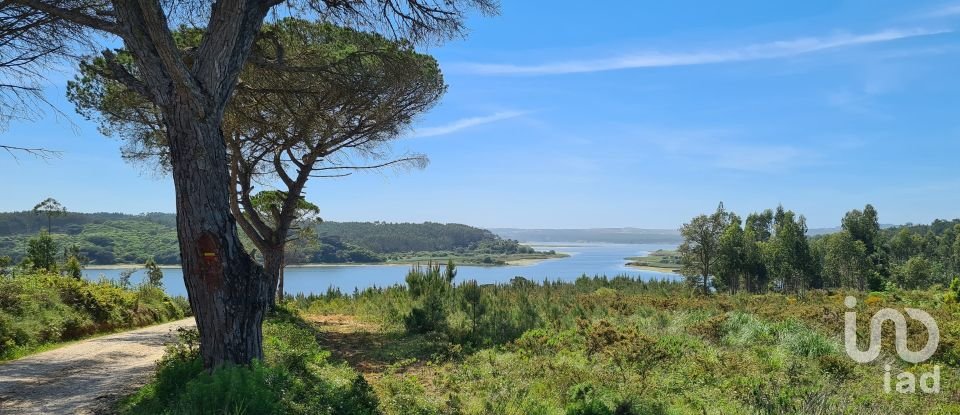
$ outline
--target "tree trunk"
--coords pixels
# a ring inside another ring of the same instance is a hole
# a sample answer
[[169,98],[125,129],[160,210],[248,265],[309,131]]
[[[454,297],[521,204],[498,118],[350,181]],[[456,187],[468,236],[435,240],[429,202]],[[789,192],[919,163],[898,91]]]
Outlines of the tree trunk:
[[271,309],[276,307],[278,296],[282,295],[281,280],[283,272],[284,258],[284,251],[282,246],[263,250],[264,262],[264,270],[269,286],[269,305]]
[[231,180],[229,176],[225,145],[220,128],[220,116],[209,113],[205,116],[190,110],[191,106],[173,104],[165,113],[176,194],[177,226],[185,284],[201,337],[200,351],[205,368],[213,368],[225,363],[248,364],[254,359],[262,358],[262,324],[270,293],[268,281],[262,269],[244,249],[238,237],[235,220],[230,211],[229,200]]
[[285,266],[286,262],[285,260],[285,256],[281,255],[282,260],[281,263],[281,267],[279,273],[277,288],[277,293],[276,297],[277,301],[282,301],[284,296],[284,282]]

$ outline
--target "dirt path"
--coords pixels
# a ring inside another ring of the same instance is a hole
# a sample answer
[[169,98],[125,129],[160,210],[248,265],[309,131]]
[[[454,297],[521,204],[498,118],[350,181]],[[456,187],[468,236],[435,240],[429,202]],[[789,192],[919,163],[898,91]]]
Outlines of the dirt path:
[[163,355],[164,345],[174,340],[177,328],[196,325],[192,318],[127,332],[90,339],[0,365],[0,414],[89,414],[102,413],[116,398],[128,394],[146,382],[153,371],[155,362]]

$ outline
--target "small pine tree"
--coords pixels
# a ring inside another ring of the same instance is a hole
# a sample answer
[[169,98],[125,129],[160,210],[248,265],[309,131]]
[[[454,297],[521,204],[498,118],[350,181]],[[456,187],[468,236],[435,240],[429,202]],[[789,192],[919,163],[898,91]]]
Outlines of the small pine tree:
[[447,327],[448,304],[450,300],[452,289],[452,281],[456,274],[456,269],[451,260],[447,265],[446,269],[442,271],[439,263],[429,263],[425,269],[418,265],[411,268],[406,278],[408,288],[415,305],[405,320],[405,325],[408,332],[415,333],[444,332]]
[[66,275],[78,280],[82,279],[82,266],[80,260],[75,256],[71,255],[66,261],[64,265],[64,271]]
[[448,283],[452,283],[457,273],[456,266],[453,260],[449,259],[444,272],[444,276]]
[[162,280],[163,278],[163,273],[161,269],[156,262],[152,259],[148,259],[145,264],[146,273],[148,280],[148,284],[153,287],[162,288],[163,286]]
[[70,276],[78,280],[82,278],[82,271],[88,260],[81,252],[79,247],[77,245],[73,245],[68,248],[64,248],[63,255],[64,262],[62,271],[65,275]]
[[461,285],[459,288],[469,315],[471,319],[471,338],[476,342],[477,327],[480,320],[486,309],[483,300],[482,291],[478,284],[475,280],[470,280]]

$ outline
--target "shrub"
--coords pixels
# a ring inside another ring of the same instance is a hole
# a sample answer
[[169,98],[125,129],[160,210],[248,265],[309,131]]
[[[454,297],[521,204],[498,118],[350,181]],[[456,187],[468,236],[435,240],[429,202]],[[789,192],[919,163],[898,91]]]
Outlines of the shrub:
[[271,385],[281,382],[282,373],[264,367],[261,362],[254,362],[250,368],[233,366],[220,367],[212,373],[202,372],[186,384],[182,393],[177,397],[174,409],[176,413],[201,415],[206,414],[214,415],[225,414],[272,414],[280,412],[280,399]]
[[380,408],[385,415],[436,415],[441,414],[438,406],[426,398],[424,389],[418,382],[416,378],[394,375],[381,380],[380,393],[383,397]]
[[944,297],[944,300],[949,303],[956,303],[960,302],[960,277],[954,277]]

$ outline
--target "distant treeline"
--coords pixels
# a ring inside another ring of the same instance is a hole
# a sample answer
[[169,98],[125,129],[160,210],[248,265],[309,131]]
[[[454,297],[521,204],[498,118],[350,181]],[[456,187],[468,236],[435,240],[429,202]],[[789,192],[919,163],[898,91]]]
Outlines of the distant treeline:
[[678,231],[671,229],[607,228],[577,229],[527,229],[505,228],[495,228],[490,230],[505,238],[531,242],[590,242],[636,244],[656,243],[667,244],[679,244],[682,240]]
[[842,218],[839,232],[809,237],[805,217],[782,208],[749,214],[744,221],[735,213],[724,210],[722,203],[714,214],[696,216],[680,230],[685,242],[680,247],[682,271],[693,285],[705,291],[710,290],[764,292],[768,291],[797,292],[809,289],[829,289],[840,288],[877,291],[897,289],[923,289],[934,286],[960,288],[960,247],[960,219],[935,221],[928,225],[908,225],[884,228],[879,223],[877,210],[869,204],[862,210],[851,210]]
[[[503,239],[487,230],[460,224],[422,223],[350,222],[324,222],[315,226],[315,238],[293,241],[288,248],[288,263],[324,263],[381,262],[400,253],[433,252],[488,254],[533,253],[532,249],[511,240]],[[90,264],[141,263],[153,258],[158,264],[179,264],[179,252],[176,231],[176,218],[174,214],[152,213],[133,215],[118,213],[68,213],[67,215],[50,217],[50,235],[61,249],[77,249]],[[19,262],[26,254],[28,240],[48,228],[48,216],[27,212],[0,213],[0,257],[9,256],[15,262]]]
[[[110,213],[106,212],[94,213],[75,213],[71,212],[67,215],[49,217],[52,233],[78,234],[84,225],[93,224],[101,224],[111,221],[140,221],[149,222],[173,228],[176,224],[176,218],[175,214],[154,212],[135,215],[120,213]],[[48,216],[41,214],[37,214],[32,211],[22,211],[20,212],[0,212],[0,236],[7,236],[19,234],[35,234],[48,227]]]

